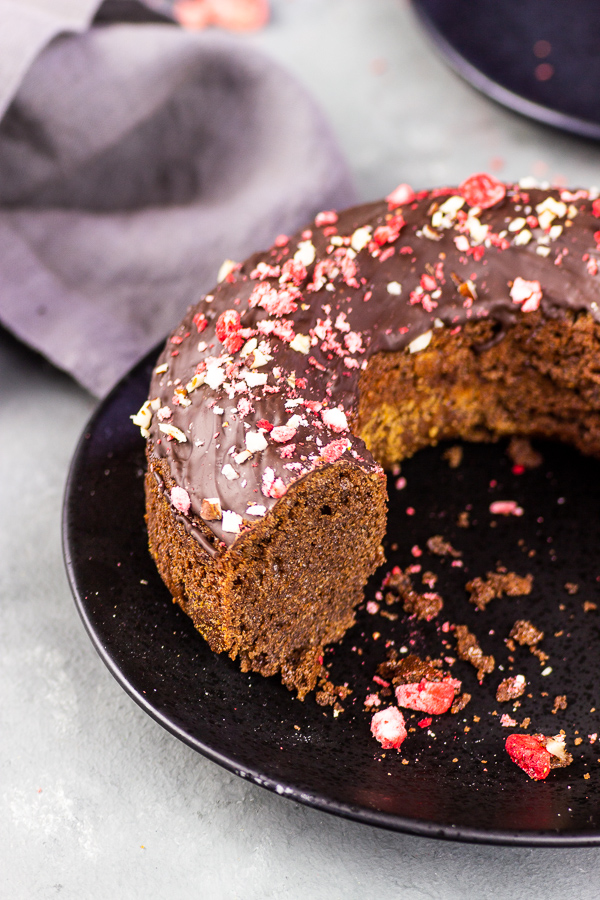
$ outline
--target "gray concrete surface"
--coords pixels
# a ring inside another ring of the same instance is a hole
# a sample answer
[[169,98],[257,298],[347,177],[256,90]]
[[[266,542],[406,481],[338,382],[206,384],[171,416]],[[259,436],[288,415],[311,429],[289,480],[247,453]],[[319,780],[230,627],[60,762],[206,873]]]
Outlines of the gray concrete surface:
[[[586,900],[600,896],[600,849],[532,850],[451,844],[390,833],[340,820],[300,806],[238,779],[188,749],[140,711],[113,680],[90,645],[74,608],[63,567],[60,542],[60,515],[63,489],[71,453],[95,402],[71,381],[4,334],[0,337],[0,897],[21,900],[38,898],[146,900],[196,898],[238,900],[365,898],[416,900],[516,900],[554,896]],[[493,167],[506,178],[535,174],[586,186],[600,179],[600,148],[537,126],[499,108],[473,92],[437,60],[402,0],[273,0],[273,24],[248,40],[287,64],[320,98],[352,163],[362,199],[374,198],[406,180],[417,187],[459,180],[472,171]]]

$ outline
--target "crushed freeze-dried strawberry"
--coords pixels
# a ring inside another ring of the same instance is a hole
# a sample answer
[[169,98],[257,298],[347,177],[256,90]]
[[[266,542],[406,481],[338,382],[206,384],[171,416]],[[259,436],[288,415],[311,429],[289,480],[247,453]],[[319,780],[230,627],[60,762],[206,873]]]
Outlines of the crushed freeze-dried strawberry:
[[506,188],[504,184],[493,177],[486,173],[479,173],[471,176],[464,181],[459,187],[460,194],[462,195],[470,206],[486,209],[499,203],[506,196]]
[[531,735],[514,733],[507,737],[505,745],[507,751],[512,760],[533,780],[544,780],[550,772],[551,766],[551,755],[541,741]]
[[519,516],[523,515],[523,509],[519,507],[516,501],[510,500],[504,501],[495,501],[490,504],[489,510],[492,515],[510,515]]
[[294,326],[292,320],[286,319],[275,320],[271,319],[265,319],[258,322],[256,327],[259,332],[266,335],[271,334],[290,344],[294,340],[295,334]]
[[173,5],[173,15],[183,27],[194,30],[199,30],[211,25],[235,31],[252,31],[263,27],[269,20],[269,7],[268,0],[177,0]]
[[426,717],[420,720],[417,723],[420,728],[425,728],[429,727],[432,723],[432,721],[433,721],[431,717]]
[[279,317],[296,311],[297,307],[295,299],[298,295],[298,291],[293,288],[285,288],[278,291],[266,282],[259,282],[254,289],[249,297],[248,304],[252,308],[258,305],[266,310],[269,314]]
[[407,184],[404,183],[397,186],[386,198],[389,207],[400,206],[411,203],[415,200],[415,195],[413,189]]
[[305,265],[298,260],[291,258],[286,261],[282,267],[280,281],[282,284],[292,282],[297,288],[307,279],[307,271]]
[[348,448],[348,441],[345,439],[340,439],[331,442],[322,448],[320,455],[327,463],[332,463],[338,460]]
[[348,429],[348,425],[346,416],[343,410],[337,407],[322,410],[321,417],[324,424],[333,431],[337,433],[340,433]]
[[319,212],[315,218],[315,225],[319,227],[336,224],[338,220],[338,214],[332,210],[327,211],[323,211]]
[[383,749],[395,749],[399,750],[402,743],[407,736],[404,717],[400,711],[395,707],[390,707],[374,714],[371,723],[371,731],[373,735],[380,743]]
[[270,436],[273,440],[280,443],[284,443],[292,439],[296,433],[296,428],[289,426],[276,426],[271,429]]
[[234,353],[241,348],[244,343],[244,339],[240,332],[241,327],[240,314],[234,310],[225,310],[219,317],[216,324],[216,333],[218,338],[230,353]]
[[259,429],[263,429],[269,432],[273,430],[274,426],[271,423],[264,419],[257,420],[256,427]]
[[204,313],[196,313],[192,321],[198,330],[198,334],[205,329],[208,324],[208,321]]
[[379,697],[376,693],[372,693],[367,695],[364,702],[364,706],[368,709],[373,707],[377,707],[381,705],[381,701]]
[[528,281],[520,277],[515,277],[510,293],[511,298],[515,304],[520,304],[522,312],[532,312],[538,309],[542,298],[542,293],[541,286],[539,281]]
[[390,219],[385,225],[378,226],[373,233],[373,241],[375,245],[381,247],[388,243],[393,243],[399,236],[401,231],[405,224],[403,217],[398,214]]
[[191,501],[188,492],[184,489],[178,486],[174,486],[171,490],[170,495],[171,503],[177,510],[185,515],[189,512]]
[[418,683],[397,685],[395,693],[398,705],[406,708],[437,715],[444,713],[450,708],[454,699],[455,690],[453,684],[447,681],[433,682],[423,679]]

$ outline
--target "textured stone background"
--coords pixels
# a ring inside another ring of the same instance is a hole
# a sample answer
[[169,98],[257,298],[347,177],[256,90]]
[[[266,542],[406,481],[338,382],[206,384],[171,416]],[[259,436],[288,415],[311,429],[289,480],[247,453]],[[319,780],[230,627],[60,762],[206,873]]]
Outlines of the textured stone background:
[[[138,709],[114,681],[95,654],[77,617],[64,572],[60,542],[61,502],[70,457],[94,403],[78,386],[0,331],[0,686],[0,896],[18,900],[41,898],[182,898],[265,900],[269,898],[449,900],[516,900],[554,896],[585,900],[598,897],[599,849],[535,850],[459,845],[393,834],[337,819],[295,804],[238,779],[189,750]],[[460,180],[472,171],[493,168],[508,179],[530,174],[587,186],[600,179],[600,148],[537,126],[495,106],[471,90],[437,60],[403,0],[274,0],[272,25],[260,34],[242,38],[283,61],[320,99],[349,158],[363,199],[376,198],[404,180],[418,187]]]

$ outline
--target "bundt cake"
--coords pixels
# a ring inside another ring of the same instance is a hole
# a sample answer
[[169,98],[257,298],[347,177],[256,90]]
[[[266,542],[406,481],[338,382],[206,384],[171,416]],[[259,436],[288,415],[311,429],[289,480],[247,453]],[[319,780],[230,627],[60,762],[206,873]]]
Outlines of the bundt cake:
[[148,400],[133,419],[147,439],[146,499],[150,549],[166,586],[213,649],[239,659],[242,669],[272,675],[279,672],[284,683],[303,697],[320,677],[324,645],[339,640],[352,623],[367,578],[383,560],[381,544],[386,528],[386,482],[383,471],[424,446],[446,439],[493,440],[505,435],[539,436],[568,442],[588,454],[600,454],[600,202],[591,191],[545,190],[525,184],[506,185],[487,175],[474,175],[459,186],[415,193],[403,184],[384,200],[338,213],[325,210],[296,237],[279,236],[273,247],[240,265],[227,261],[220,270],[218,286],[193,306],[169,338],[153,372]]

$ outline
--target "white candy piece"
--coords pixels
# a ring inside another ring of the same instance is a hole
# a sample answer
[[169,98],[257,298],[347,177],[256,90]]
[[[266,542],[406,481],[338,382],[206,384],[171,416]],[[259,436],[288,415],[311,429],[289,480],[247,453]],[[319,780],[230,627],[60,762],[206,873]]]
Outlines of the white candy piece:
[[168,424],[161,423],[159,426],[159,430],[168,436],[169,436],[181,443],[186,442],[187,438],[185,434],[178,428],[172,425]]
[[264,516],[266,512],[266,507],[262,505],[252,505],[247,508],[246,513],[253,516]]
[[221,265],[217,277],[217,282],[219,283],[223,281],[227,276],[231,272],[235,269],[237,264],[231,259],[225,259]]
[[299,242],[297,251],[294,256],[294,261],[302,263],[306,268],[315,261],[316,251],[312,241],[308,240]]
[[297,333],[293,340],[290,344],[290,348],[305,355],[309,352],[311,343],[310,336],[298,333]]
[[410,353],[414,353],[419,352],[425,349],[429,344],[431,340],[432,336],[432,331],[430,330],[416,338],[408,345],[408,349]]
[[267,447],[268,443],[264,436],[261,432],[249,431],[245,437],[246,448],[251,454],[263,451]]
[[231,510],[223,510],[222,517],[222,528],[224,532],[236,534],[240,532],[242,521],[242,517],[238,514]]
[[372,226],[363,226],[356,229],[352,235],[350,244],[353,249],[358,252],[364,248],[371,241],[371,236]]

